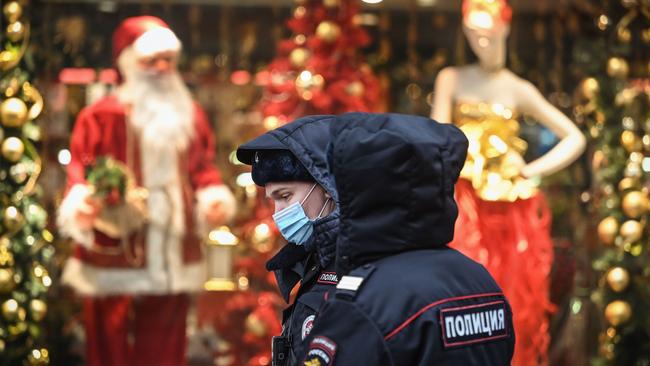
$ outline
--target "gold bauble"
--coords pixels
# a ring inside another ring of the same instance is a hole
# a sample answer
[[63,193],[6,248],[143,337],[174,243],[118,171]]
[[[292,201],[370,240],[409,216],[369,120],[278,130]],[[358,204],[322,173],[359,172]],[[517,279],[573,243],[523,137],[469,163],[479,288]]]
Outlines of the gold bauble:
[[643,193],[639,191],[633,191],[626,194],[623,199],[622,203],[622,207],[623,211],[628,217],[633,218],[638,218],[642,215],[647,211],[649,202],[647,196]]
[[611,289],[616,292],[620,292],[626,289],[630,281],[630,277],[629,273],[626,269],[619,267],[615,267],[608,272],[606,276],[606,280]]
[[355,97],[361,97],[363,94],[365,89],[363,84],[359,81],[354,81],[346,86],[346,93]]
[[324,85],[324,79],[321,75],[317,74],[313,74],[307,70],[303,70],[298,76],[295,81],[295,85],[296,89],[301,97],[305,100],[309,100],[313,97],[313,92],[322,89]]
[[7,27],[6,31],[7,37],[11,42],[16,42],[21,41],[25,33],[25,28],[23,24],[19,21],[15,21],[17,22],[10,23]]
[[0,268],[0,293],[9,293],[15,288],[16,284],[13,278],[14,273],[12,268]]
[[17,2],[15,1],[11,1],[6,4],[3,8],[3,12],[5,16],[9,22],[14,22],[19,19],[22,14],[22,9],[21,5]]
[[585,98],[590,100],[595,98],[599,92],[599,85],[598,81],[594,78],[590,77],[585,79],[581,82],[580,89],[581,93]]
[[9,247],[10,244],[8,239],[6,238],[2,238],[4,239],[0,241],[0,267],[10,267],[14,265],[14,259],[13,255],[10,250]]
[[290,61],[292,65],[293,66],[297,68],[303,68],[306,64],[311,54],[309,50],[299,47],[301,48],[296,48],[290,53],[289,58]]
[[24,152],[24,144],[19,138],[15,137],[10,137],[5,139],[2,145],[2,154],[4,158],[11,162],[17,162],[22,156]]
[[630,189],[637,188],[641,185],[638,179],[630,178],[631,177],[627,177],[622,179],[619,183],[618,188],[620,192],[623,192]]
[[323,0],[323,5],[328,8],[334,8],[339,6],[340,4],[340,0]]
[[43,348],[39,349],[33,349],[29,354],[27,358],[30,366],[37,366],[48,365],[50,361],[49,357],[49,353],[47,349]]
[[18,321],[20,309],[16,300],[14,299],[9,299],[4,302],[1,307],[2,314],[5,320],[12,321]]
[[629,67],[627,61],[619,57],[613,57],[608,60],[607,67],[607,74],[611,77],[619,79],[625,79],[628,75],[629,71]]
[[247,315],[245,322],[245,326],[247,331],[258,337],[264,337],[267,333],[266,325],[260,320],[258,316],[254,314]]
[[629,153],[641,150],[643,146],[641,139],[634,132],[626,130],[621,133],[620,140],[622,145]]
[[16,60],[17,56],[15,52],[5,50],[0,52],[0,70],[5,70],[13,66]]
[[624,27],[618,27],[616,32],[618,40],[623,43],[629,43],[631,40],[632,36],[631,32],[628,28]]
[[8,127],[20,127],[27,121],[28,115],[28,109],[25,103],[21,99],[13,97],[15,98],[9,98],[3,101],[0,105],[0,120],[3,126]]
[[641,38],[644,43],[650,43],[650,28],[645,28],[641,33]]
[[335,23],[330,21],[323,21],[317,26],[316,33],[317,37],[321,39],[327,43],[331,43],[335,41],[339,36],[341,31],[339,26]]
[[621,5],[622,5],[626,8],[630,8],[634,7],[638,5],[638,0],[621,0]]
[[613,326],[617,326],[626,323],[630,319],[632,314],[632,310],[630,306],[627,302],[619,300],[615,300],[607,305],[605,312],[605,317],[609,323]]
[[643,230],[643,225],[639,221],[633,220],[628,220],[621,225],[620,232],[621,235],[626,242],[633,242],[637,241],[641,238]]
[[34,299],[32,300],[31,300],[29,305],[31,317],[36,321],[40,321],[43,320],[47,312],[47,304],[43,301],[39,299]]
[[0,339],[0,353],[4,352],[6,346],[4,340]]
[[8,327],[9,335],[12,337],[17,337],[23,334],[27,331],[27,323],[23,321],[20,321],[15,324],[11,325]]
[[597,231],[598,231],[598,235],[601,241],[606,245],[613,245],[617,234],[619,230],[619,224],[616,218],[610,216],[604,219],[599,223]]
[[18,209],[14,206],[9,206],[4,210],[3,214],[2,221],[4,225],[8,230],[13,231],[18,229],[22,227],[24,223],[24,218]]

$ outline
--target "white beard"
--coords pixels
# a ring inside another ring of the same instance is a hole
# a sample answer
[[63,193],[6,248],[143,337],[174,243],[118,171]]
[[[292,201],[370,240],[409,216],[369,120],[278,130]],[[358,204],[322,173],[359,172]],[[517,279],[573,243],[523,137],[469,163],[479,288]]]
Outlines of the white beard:
[[142,163],[144,186],[164,185],[177,178],[178,154],[186,150],[194,132],[194,106],[190,92],[177,72],[165,75],[152,75],[138,69],[136,58],[132,50],[128,49],[121,54],[119,60],[120,71],[124,74],[126,81],[118,91],[118,97],[122,102],[131,106],[129,122],[140,135],[140,147],[143,156]]
[[179,174],[179,154],[186,151],[194,132],[194,106],[190,93],[177,71],[167,75],[151,75],[139,70],[135,58],[125,50],[119,60],[120,71],[124,74],[126,81],[118,90],[118,98],[124,103],[130,105],[129,123],[139,133],[139,137],[143,186],[149,190],[148,204],[150,212],[150,222],[149,241],[164,231],[170,230],[170,234],[182,235],[185,231],[181,191],[182,181]]

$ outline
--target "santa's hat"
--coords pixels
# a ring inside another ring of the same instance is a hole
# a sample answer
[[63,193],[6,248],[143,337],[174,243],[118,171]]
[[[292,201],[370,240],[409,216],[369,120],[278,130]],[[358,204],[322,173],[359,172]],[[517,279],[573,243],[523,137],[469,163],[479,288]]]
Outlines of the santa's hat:
[[153,55],[160,52],[169,51],[179,51],[181,47],[180,41],[165,22],[159,18],[152,16],[138,16],[125,19],[118,27],[114,33],[113,38],[113,60],[116,64],[119,57],[125,49],[132,47],[135,53],[139,57],[144,57]]

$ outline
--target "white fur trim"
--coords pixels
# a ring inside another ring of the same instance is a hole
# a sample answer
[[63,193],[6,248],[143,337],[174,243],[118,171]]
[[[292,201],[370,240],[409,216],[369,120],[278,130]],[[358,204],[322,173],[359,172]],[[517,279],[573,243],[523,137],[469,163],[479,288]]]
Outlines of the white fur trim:
[[71,287],[79,294],[85,296],[104,296],[122,294],[161,294],[195,292],[202,290],[206,279],[206,271],[204,262],[183,266],[182,276],[173,279],[169,285],[162,283],[152,276],[151,271],[144,269],[110,269],[97,267],[86,264],[76,258],[72,257],[66,261],[62,275],[62,283]]
[[213,185],[205,187],[196,191],[196,197],[197,203],[196,207],[197,223],[198,223],[197,227],[200,235],[205,235],[209,229],[206,222],[206,216],[212,204],[218,202],[226,212],[226,221],[230,221],[235,215],[237,206],[235,198],[230,190],[227,186],[222,184],[223,185]]
[[78,211],[84,203],[84,200],[91,194],[88,186],[81,184],[75,184],[70,190],[63,200],[59,208],[57,218],[57,226],[61,234],[72,239],[79,244],[87,248],[93,247],[94,242],[94,234],[92,229],[85,230],[79,227],[76,217]]
[[104,296],[122,294],[161,294],[195,292],[202,290],[207,278],[207,271],[205,261],[201,261],[187,265],[183,263],[181,249],[181,240],[169,240],[166,250],[154,253],[152,249],[162,249],[162,245],[151,245],[151,240],[148,240],[148,255],[146,267],[140,269],[96,267],[83,262],[77,258],[72,257],[68,259],[64,267],[61,279],[63,284],[70,286],[79,294],[85,296]]
[[151,56],[157,53],[168,51],[174,51],[176,52],[180,51],[181,43],[177,37],[170,29],[163,27],[156,27],[148,30],[138,37],[132,45],[139,57],[146,57]]

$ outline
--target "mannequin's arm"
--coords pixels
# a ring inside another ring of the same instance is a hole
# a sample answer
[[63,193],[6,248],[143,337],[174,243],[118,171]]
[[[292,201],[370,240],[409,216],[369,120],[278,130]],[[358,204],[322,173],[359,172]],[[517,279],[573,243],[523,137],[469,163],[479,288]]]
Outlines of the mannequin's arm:
[[536,119],[543,125],[548,128],[561,139],[559,143],[546,154],[522,167],[521,173],[526,177],[549,175],[562,169],[569,165],[579,157],[583,152],[586,144],[585,138],[578,128],[560,111],[548,102],[532,84],[526,81],[522,81],[519,86],[518,99],[518,103],[519,108],[524,114],[528,114]]
[[431,118],[442,123],[451,123],[452,115],[452,106],[453,94],[457,80],[457,73],[455,69],[451,67],[448,67],[441,70],[436,78],[433,94],[434,95],[433,104],[431,112]]

